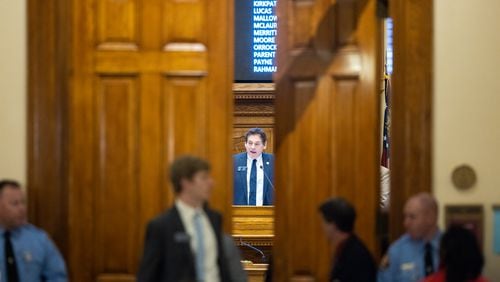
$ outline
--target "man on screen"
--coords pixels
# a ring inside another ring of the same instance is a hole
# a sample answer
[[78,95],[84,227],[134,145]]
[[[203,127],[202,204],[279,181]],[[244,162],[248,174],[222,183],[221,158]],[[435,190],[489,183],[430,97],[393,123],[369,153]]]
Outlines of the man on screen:
[[233,205],[245,205],[256,206],[273,205],[274,199],[274,158],[272,154],[262,153],[266,149],[267,137],[264,131],[259,128],[252,128],[245,135],[245,146],[246,152],[234,155],[233,158],[234,182]]

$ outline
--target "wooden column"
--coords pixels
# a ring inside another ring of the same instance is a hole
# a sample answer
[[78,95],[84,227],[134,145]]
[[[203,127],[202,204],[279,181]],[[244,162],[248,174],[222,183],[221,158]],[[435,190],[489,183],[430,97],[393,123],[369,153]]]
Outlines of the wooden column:
[[69,248],[68,235],[68,200],[67,183],[68,177],[67,140],[68,136],[67,105],[67,97],[69,90],[70,64],[68,63],[69,57],[71,26],[71,1],[57,0],[40,1],[36,0],[28,0],[28,121],[27,128],[28,174],[27,189],[29,205],[29,220],[44,228],[53,238],[64,256],[67,257]]
[[430,192],[432,183],[432,101],[433,81],[432,70],[433,60],[432,56],[433,40],[433,0],[414,1],[392,0],[390,4],[390,12],[394,22],[394,71],[392,77],[392,110],[391,133],[391,199],[390,222],[390,235],[393,240],[400,236],[404,232],[402,211],[406,201],[410,196],[423,191]]

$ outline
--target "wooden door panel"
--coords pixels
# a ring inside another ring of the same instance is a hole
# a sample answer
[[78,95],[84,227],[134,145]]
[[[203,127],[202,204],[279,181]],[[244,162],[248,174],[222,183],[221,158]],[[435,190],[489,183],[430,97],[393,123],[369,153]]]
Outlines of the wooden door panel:
[[137,45],[138,33],[138,25],[137,12],[138,0],[126,0],[122,1],[110,0],[102,0],[96,2],[97,8],[96,22],[97,32],[97,42],[103,49],[107,46],[111,47],[114,44],[128,44]]
[[[309,230],[311,238],[321,235],[318,222],[317,204],[318,200],[318,196],[328,185],[323,184],[326,179],[320,179],[317,174],[323,165],[329,165],[320,158],[317,152],[323,149],[329,150],[324,145],[325,140],[323,136],[317,135],[320,133],[319,129],[324,126],[328,119],[324,117],[319,116],[317,109],[321,104],[316,99],[315,91],[319,86],[319,81],[306,78],[301,81],[294,81],[292,84],[292,92],[295,97],[294,101],[295,105],[294,117],[297,122],[295,130],[302,133],[293,136],[290,140],[289,146],[291,162],[291,166],[287,168],[291,173],[290,182],[294,183],[292,187],[285,186],[288,193],[292,193],[286,198],[295,203],[289,210],[292,220],[288,223],[292,225],[300,226],[300,230]],[[308,244],[304,244],[304,236],[293,236],[291,244],[296,247],[291,255],[293,257],[290,264],[291,269],[306,271],[312,265],[320,265],[319,260],[320,258],[316,252],[312,252],[311,249],[317,250],[321,241],[307,239]],[[294,158],[294,156],[301,156],[300,159]]]
[[176,42],[195,42],[207,44],[207,31],[206,27],[207,11],[207,7],[209,0],[194,0],[190,1],[176,0],[167,0],[162,2],[162,16],[163,20],[162,27],[162,38],[165,43]]
[[334,80],[332,85],[336,94],[332,100],[331,105],[336,110],[332,111],[332,121],[334,122],[332,135],[336,139],[332,151],[332,160],[335,164],[334,167],[337,171],[332,183],[335,190],[340,191],[345,191],[350,194],[345,196],[351,199],[354,191],[349,189],[352,184],[353,175],[356,173],[353,169],[356,161],[355,155],[356,151],[353,142],[356,140],[355,123],[354,119],[357,113],[354,112],[355,98],[356,94],[355,89],[359,81],[355,80]]
[[101,250],[95,261],[98,273],[133,273],[136,264],[139,230],[137,212],[138,208],[137,201],[139,192],[138,179],[138,168],[139,153],[138,148],[139,134],[139,98],[137,86],[137,77],[99,77],[98,81],[96,103],[96,141],[98,148],[98,154],[96,158],[97,178],[95,189],[95,250]]
[[204,146],[206,142],[207,112],[207,104],[206,83],[204,77],[167,77],[164,81],[164,107],[166,131],[165,142],[169,156],[176,156],[188,153],[205,156],[206,152]]
[[313,10],[315,5],[314,1],[296,1],[291,7],[293,10],[292,15],[295,19],[304,24],[297,25],[292,29],[290,34],[291,40],[290,45],[296,48],[307,45],[308,41],[311,37],[312,28],[310,24],[314,22],[311,19]]

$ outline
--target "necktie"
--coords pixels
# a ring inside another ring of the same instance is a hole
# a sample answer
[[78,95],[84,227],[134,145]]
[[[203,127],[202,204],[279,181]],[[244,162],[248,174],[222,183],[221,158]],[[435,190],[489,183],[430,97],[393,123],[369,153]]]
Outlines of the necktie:
[[11,233],[8,231],[4,233],[5,245],[5,257],[8,282],[18,282],[19,280],[18,272],[17,267],[15,256],[11,240]]
[[433,273],[434,273],[434,269],[432,251],[432,246],[430,242],[427,242],[425,245],[425,250],[424,263],[425,269],[424,267],[425,277],[426,277]]
[[197,212],[194,217],[194,224],[196,236],[196,252],[195,250],[196,275],[197,281],[205,281],[205,271],[204,267],[205,257],[205,249],[203,229],[202,220],[202,215]]
[[256,164],[257,160],[255,158],[252,162],[252,165],[250,175],[250,184],[249,201],[249,205],[255,206],[256,204],[256,200],[257,180],[257,168]]

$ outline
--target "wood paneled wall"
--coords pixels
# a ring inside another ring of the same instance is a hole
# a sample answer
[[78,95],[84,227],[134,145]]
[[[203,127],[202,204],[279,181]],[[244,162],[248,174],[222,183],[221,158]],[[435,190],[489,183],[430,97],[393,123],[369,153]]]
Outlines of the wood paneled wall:
[[276,77],[276,187],[277,193],[276,206],[275,275],[276,281],[293,281],[298,278],[307,281],[327,281],[332,254],[321,228],[321,220],[317,207],[324,200],[333,196],[343,196],[355,205],[358,211],[356,230],[372,251],[376,249],[375,228],[379,181],[379,88],[380,74],[379,70],[380,22],[375,16],[375,1],[335,1],[319,0],[301,1],[278,1],[279,30],[278,73]]
[[168,179],[168,166],[177,155],[188,153],[205,157],[211,162],[216,184],[212,205],[227,215],[225,226],[230,231],[232,189],[231,172],[233,93],[232,39],[233,33],[233,10],[232,1],[129,0],[47,1],[30,0],[30,61],[35,66],[30,69],[30,172],[29,184],[32,220],[47,229],[61,245],[69,265],[72,281],[133,281],[142,249],[143,235],[146,223],[172,203],[173,197]]

